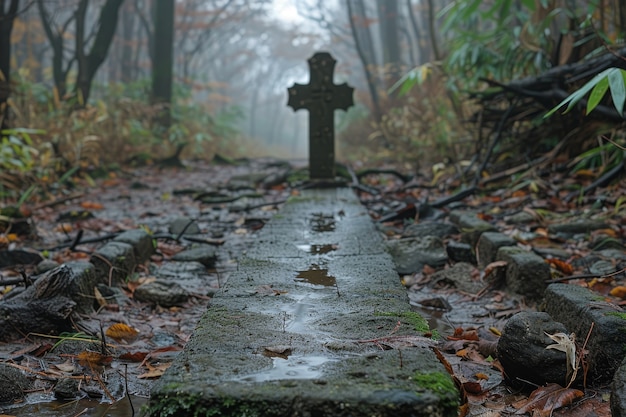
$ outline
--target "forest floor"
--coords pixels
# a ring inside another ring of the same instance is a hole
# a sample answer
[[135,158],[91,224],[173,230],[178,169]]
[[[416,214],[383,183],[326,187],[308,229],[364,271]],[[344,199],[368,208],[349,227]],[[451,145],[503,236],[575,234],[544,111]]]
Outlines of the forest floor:
[[[144,228],[154,233],[166,232],[172,220],[181,216],[195,219],[204,236],[218,247],[218,261],[214,270],[208,271],[211,287],[219,288],[237,266],[237,258],[255,241],[255,232],[277,212],[288,197],[299,192],[286,180],[295,170],[275,161],[255,160],[240,165],[210,165],[189,162],[187,169],[161,169],[150,167],[120,171],[94,183],[78,183],[71,189],[62,189],[25,211],[34,227],[32,237],[2,235],[0,243],[9,249],[35,249],[58,263],[88,258],[108,235],[129,229]],[[61,339],[36,335],[16,335],[17,341],[0,343],[0,362],[17,367],[38,381],[24,403],[11,406],[0,405],[0,414],[17,416],[29,413],[44,416],[134,416],[127,397],[104,401],[83,399],[64,403],[53,401],[51,386],[64,376],[99,372],[103,375],[121,375],[128,385],[135,410],[148,398],[150,383],[160,376],[191,335],[195,325],[210,302],[210,297],[198,295],[182,306],[164,308],[132,299],[134,288],[151,279],[150,266],[146,265],[122,287],[129,303],[105,306],[85,320],[97,321],[103,329],[117,323],[125,323],[139,332],[131,343],[122,342],[115,345],[115,353],[99,370],[79,357],[61,353],[56,347]],[[465,391],[467,416],[490,416],[523,413],[530,402],[528,394],[508,387],[493,356],[493,346],[507,319],[519,311],[537,308],[502,287],[472,294],[432,282],[433,268],[426,267],[421,271],[400,277],[406,285],[414,309],[425,315],[442,339],[439,349]],[[521,246],[560,250],[570,255],[565,264],[589,254],[595,244],[604,239],[624,243],[622,196],[626,181],[618,182],[589,196],[566,201],[572,185],[581,186],[594,178],[562,175],[511,189],[505,186],[486,189],[440,209],[444,216],[450,208],[472,209],[502,232],[515,238]],[[387,217],[381,228],[389,240],[399,238],[407,226],[420,220],[408,207],[446,196],[449,190],[462,185],[452,180],[434,180],[419,176],[407,182],[394,174],[375,172],[361,178],[360,198],[376,222]],[[593,387],[585,390],[583,398],[565,400],[552,415],[585,416],[609,416],[608,387]],[[561,239],[549,235],[547,225],[559,219],[574,219],[581,216],[601,217],[610,227],[582,239]],[[191,244],[181,239],[157,239],[156,253],[149,262],[159,266]],[[619,306],[622,300],[609,294],[620,284],[614,276],[593,281],[593,290]],[[197,195],[217,192],[222,197],[242,193],[231,186],[235,183],[254,188],[246,196],[230,201],[201,202]],[[13,288],[1,282],[21,276],[18,268],[0,269],[0,294],[9,293]],[[523,211],[534,217],[532,222],[515,225],[502,221],[506,216]],[[587,273],[584,269],[552,264],[554,277]],[[452,306],[447,310],[426,308],[424,300],[443,298]],[[102,237],[102,241],[68,247],[81,230],[81,241]],[[539,415],[551,415],[544,403],[535,408]],[[586,279],[567,281],[573,285],[592,286]],[[476,279],[482,279],[488,271],[475,269]],[[77,218],[74,212],[89,213]]]

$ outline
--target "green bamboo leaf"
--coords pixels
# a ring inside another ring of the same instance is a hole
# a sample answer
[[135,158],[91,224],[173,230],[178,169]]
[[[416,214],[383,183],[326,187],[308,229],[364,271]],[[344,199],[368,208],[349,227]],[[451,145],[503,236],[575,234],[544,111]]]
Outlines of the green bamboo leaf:
[[623,113],[624,103],[626,99],[626,88],[624,80],[624,74],[626,71],[616,68],[613,69],[616,71],[612,71],[608,76],[608,80],[613,101],[615,107],[618,113],[623,117]]
[[561,108],[566,105],[568,105],[564,113],[569,112],[578,101],[579,101],[593,88],[603,79],[607,76],[611,69],[610,68],[598,74],[578,90],[570,95],[566,98],[560,103],[549,111],[544,117],[545,118],[549,117]]
[[600,102],[604,96],[609,87],[609,82],[608,78],[602,78],[594,87],[590,94],[589,98],[587,102],[586,113],[589,114]]

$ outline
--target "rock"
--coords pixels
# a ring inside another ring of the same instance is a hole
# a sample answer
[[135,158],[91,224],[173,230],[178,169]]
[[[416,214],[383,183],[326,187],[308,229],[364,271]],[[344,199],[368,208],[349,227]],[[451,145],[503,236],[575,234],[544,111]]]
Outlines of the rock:
[[400,274],[410,274],[422,270],[425,264],[435,268],[443,266],[447,261],[447,255],[442,240],[433,236],[425,236],[420,238],[409,238],[391,241],[388,242],[389,251],[396,265],[397,272]]
[[198,225],[194,220],[187,217],[178,217],[170,222],[169,228],[169,232],[174,235],[177,236],[184,232],[185,235],[189,235],[200,234],[201,231]]
[[555,343],[545,333],[554,334],[560,332],[568,334],[566,327],[562,324],[553,320],[546,312],[520,312],[509,319],[504,328],[497,345],[497,356],[504,369],[506,377],[513,386],[525,385],[522,380],[528,381],[538,385],[543,385],[548,382],[554,382],[566,386],[566,353],[553,349],[546,349],[547,346]]
[[132,246],[134,250],[135,258],[137,263],[142,263],[148,260],[154,252],[155,250],[152,237],[144,229],[135,229],[126,231],[117,236],[114,241],[126,243]]
[[188,261],[190,262],[171,262],[163,265],[162,267],[155,271],[155,275],[162,281],[174,282],[181,286],[187,293],[195,293],[205,295],[210,295],[215,292],[215,289],[211,288],[209,283],[214,280],[208,273],[205,266],[198,262]]
[[94,311],[94,288],[98,282],[98,277],[96,274],[96,270],[93,264],[89,262],[79,261],[72,261],[64,264],[71,270],[72,274],[71,276],[72,284],[68,293],[76,304],[76,311],[80,313],[89,314]]
[[188,300],[189,294],[178,284],[174,282],[157,281],[149,282],[136,288],[134,292],[134,298],[138,300],[155,304],[165,307],[170,307],[183,304]]
[[462,241],[469,244],[473,247],[475,247],[481,234],[485,232],[489,232],[498,230],[493,225],[477,217],[475,213],[460,211],[452,211],[449,215],[450,221],[457,225],[462,233]]
[[90,257],[90,261],[95,267],[97,275],[100,281],[109,285],[114,285],[125,282],[131,272],[135,270],[136,264],[133,246],[123,242],[115,241],[111,241],[100,248]]
[[12,402],[24,398],[24,391],[31,387],[31,383],[21,371],[15,368],[5,364],[0,364],[0,404]]
[[14,250],[0,250],[0,268],[8,267],[16,265],[35,265],[42,261],[43,257],[39,253],[20,249]]
[[593,328],[586,347],[589,352],[586,359],[589,367],[589,378],[592,382],[603,383],[609,382],[625,357],[626,335],[626,312],[617,306],[604,302],[602,297],[590,290],[577,285],[561,284],[550,284],[545,293],[545,311],[555,319],[563,323],[569,331],[575,333],[579,342],[584,341],[593,323]]
[[521,224],[526,224],[534,222],[536,219],[532,214],[525,211],[520,211],[509,216],[505,217],[505,221],[510,224],[516,225]]
[[562,260],[566,260],[571,257],[571,253],[566,250],[560,248],[556,248],[546,247],[545,248],[539,247],[533,247],[533,251],[545,259],[554,258]]
[[404,237],[412,237],[435,236],[440,238],[459,233],[459,231],[456,226],[448,223],[438,222],[421,222],[419,223],[412,224],[406,227],[402,235]]
[[511,291],[529,298],[533,300],[539,300],[543,295],[546,285],[545,281],[550,279],[550,269],[548,264],[539,256],[531,252],[527,252],[520,248],[514,247],[502,247],[498,250],[496,260],[507,262],[506,274],[505,279],[507,289]]
[[48,259],[43,259],[42,261],[38,263],[35,269],[35,273],[38,275],[44,273],[53,269],[59,266],[59,263],[55,261]]
[[119,306],[123,306],[129,302],[129,299],[125,292],[119,287],[111,287],[107,285],[102,283],[98,283],[97,287],[102,297],[104,298],[108,305],[115,304]]
[[173,256],[171,260],[182,262],[197,262],[202,264],[207,268],[213,268],[217,259],[216,251],[215,247],[207,245],[201,246],[186,250],[178,253]]
[[474,294],[478,293],[486,284],[480,280],[474,280],[473,277],[477,277],[476,268],[471,264],[462,262],[458,262],[451,267],[434,273],[431,277],[431,282],[436,283],[436,282],[445,281],[452,283],[458,290],[469,293]]
[[447,254],[451,261],[456,262],[463,262],[470,263],[476,265],[476,257],[471,246],[467,243],[457,242],[451,239],[446,246],[446,250]]
[[606,260],[598,260],[592,264],[589,268],[589,272],[593,274],[602,275],[608,275],[613,273],[617,271],[616,267],[613,262]]
[[502,233],[496,232],[485,232],[480,237],[477,244],[477,255],[479,268],[484,269],[489,264],[495,261],[497,257],[498,248],[509,246],[515,246],[516,242],[514,239]]
[[610,405],[612,417],[626,417],[626,361],[625,359],[615,373],[611,386],[611,392]]
[[61,400],[73,400],[79,396],[79,383],[77,380],[68,378],[61,378],[56,384],[53,389],[53,392],[56,399]]
[[577,234],[587,234],[595,230],[609,228],[608,224],[602,221],[592,220],[587,220],[583,219],[583,220],[557,224],[552,224],[548,226],[548,232],[551,234],[561,235],[570,237]]

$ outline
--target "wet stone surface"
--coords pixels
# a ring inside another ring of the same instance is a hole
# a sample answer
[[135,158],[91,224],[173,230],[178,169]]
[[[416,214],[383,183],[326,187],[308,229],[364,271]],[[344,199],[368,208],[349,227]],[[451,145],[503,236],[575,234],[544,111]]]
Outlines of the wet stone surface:
[[[336,416],[379,415],[451,416],[457,413],[458,394],[448,374],[429,348],[432,341],[417,334],[407,315],[410,311],[408,299],[378,232],[350,189],[310,190],[297,197],[292,197],[281,212],[259,232],[257,242],[239,262],[238,269],[214,298],[184,350],[152,390],[149,411],[153,417],[166,410],[192,409],[201,413],[276,415],[311,415]],[[381,350],[380,345],[391,333],[404,341],[400,361],[397,349]],[[446,389],[442,391],[416,382],[425,376],[439,379]]]

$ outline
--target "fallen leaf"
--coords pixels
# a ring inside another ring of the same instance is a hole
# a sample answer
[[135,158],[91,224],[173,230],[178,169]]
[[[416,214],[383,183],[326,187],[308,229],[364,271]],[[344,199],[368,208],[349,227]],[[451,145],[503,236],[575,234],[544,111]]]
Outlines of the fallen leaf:
[[558,259],[552,258],[551,259],[547,259],[544,261],[565,275],[572,275],[574,270],[572,266],[566,262]]
[[112,356],[102,354],[97,352],[91,351],[84,351],[76,355],[80,365],[88,368],[95,369],[102,367],[112,362]]
[[136,340],[139,331],[123,323],[117,323],[110,326],[106,331],[106,336],[112,338],[118,342],[125,341],[126,343],[130,343]]
[[467,393],[476,395],[482,393],[482,388],[479,382],[468,381],[463,383],[463,387]]
[[623,299],[626,298],[626,286],[617,286],[610,290],[610,295]]
[[63,372],[67,373],[71,373],[75,371],[75,367],[71,360],[69,360],[65,362],[60,364],[52,365]]
[[567,366],[567,373],[568,379],[572,375],[571,380],[575,379],[577,370],[576,363],[576,347],[574,338],[575,338],[574,334],[568,335],[564,333],[556,333],[552,335],[544,332],[546,335],[556,343],[546,347],[546,349],[553,349],[564,352],[566,354]]
[[96,202],[86,201],[85,201],[80,203],[80,206],[85,209],[90,210],[101,210],[104,208],[102,204]]
[[145,373],[138,376],[136,377],[140,379],[154,378],[158,378],[163,375],[166,370],[168,369],[171,364],[172,363],[166,363],[164,364],[160,364],[156,366],[154,366],[148,365],[149,369],[149,371]]
[[271,285],[261,285],[256,288],[255,293],[260,295],[267,296],[275,296],[285,294],[287,293],[287,291],[274,289]]
[[267,357],[278,357],[283,359],[287,359],[292,352],[292,348],[290,346],[280,345],[278,346],[272,346],[264,347],[263,355]]
[[136,352],[134,353],[128,352],[125,353],[120,355],[119,359],[125,360],[129,360],[135,362],[143,362],[148,354],[148,352]]
[[580,390],[569,388],[564,388],[555,383],[551,383],[546,386],[538,388],[531,393],[528,399],[524,401],[524,405],[515,412],[516,415],[530,413],[534,416],[543,417],[547,417],[551,416],[554,410],[570,404],[577,398],[581,397],[585,394]]
[[103,307],[107,305],[108,304],[106,300],[102,295],[98,288],[96,287],[94,287],[94,295],[97,302],[100,307]]

